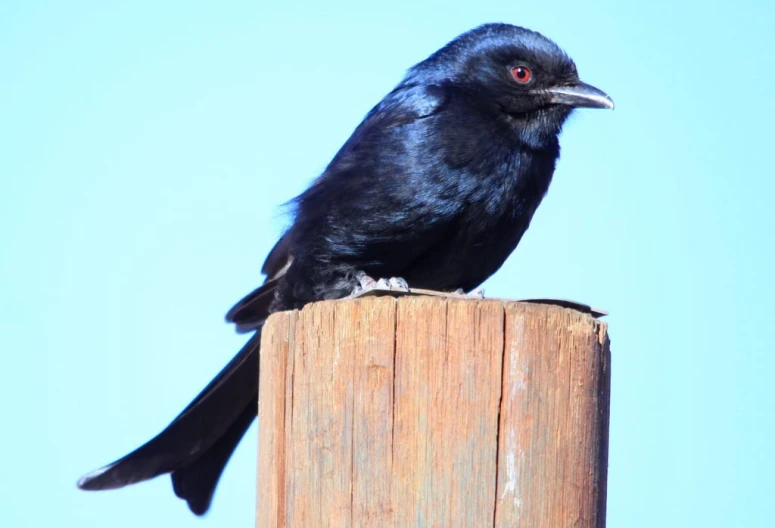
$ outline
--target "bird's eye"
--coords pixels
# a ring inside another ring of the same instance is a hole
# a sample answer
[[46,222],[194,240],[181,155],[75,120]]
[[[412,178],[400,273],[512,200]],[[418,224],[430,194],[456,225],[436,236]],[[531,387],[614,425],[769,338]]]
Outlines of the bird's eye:
[[512,68],[511,73],[514,80],[521,84],[525,84],[529,82],[532,77],[532,73],[530,69],[524,66],[519,66]]

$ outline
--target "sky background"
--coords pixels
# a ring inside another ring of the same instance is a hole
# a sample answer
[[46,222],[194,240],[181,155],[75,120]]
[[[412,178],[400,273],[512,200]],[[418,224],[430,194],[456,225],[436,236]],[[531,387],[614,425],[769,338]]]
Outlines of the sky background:
[[225,471],[208,517],[197,520],[173,494],[168,477],[114,492],[86,493],[75,489],[77,477],[130,451],[162,429],[236,352],[245,340],[222,321],[226,309],[260,282],[259,266],[287,222],[279,205],[298,194],[323,168],[365,114],[416,63],[460,33],[484,22],[501,21],[530,27],[554,39],[575,59],[582,79],[607,91],[617,104],[615,111],[577,111],[562,133],[562,154],[551,189],[517,251],[485,286],[488,297],[568,297],[610,310],[613,370],[608,513],[609,527],[769,527],[775,514],[775,400],[771,373],[775,367],[775,224],[771,126],[775,112],[775,38],[772,2],[667,1],[439,2],[395,1],[376,8],[364,2],[124,2],[46,2],[5,0],[0,3],[0,406],[2,418],[1,526],[158,527],[253,526],[256,476],[255,424]]

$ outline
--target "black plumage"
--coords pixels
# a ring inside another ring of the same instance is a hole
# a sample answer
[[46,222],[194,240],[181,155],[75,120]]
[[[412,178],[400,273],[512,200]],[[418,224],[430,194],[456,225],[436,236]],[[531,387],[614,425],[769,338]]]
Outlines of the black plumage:
[[361,288],[362,277],[402,277],[413,287],[448,291],[475,288],[498,269],[519,242],[549,186],[560,151],[558,135],[566,118],[575,107],[613,108],[613,103],[604,93],[580,81],[573,61],[549,39],[529,30],[505,24],[488,24],[465,33],[410,70],[400,84],[372,109],[318,179],[294,201],[293,223],[271,252],[262,270],[268,279],[230,310],[226,320],[236,323],[238,330],[256,332],[239,353],[175,420],[155,438],[127,456],[80,479],[79,488],[93,490],[117,488],[171,472],[175,494],[186,500],[194,513],[201,514],[208,510],[217,481],[236,445],[256,415],[258,357],[261,327],[270,312],[296,308],[317,300],[342,298]]

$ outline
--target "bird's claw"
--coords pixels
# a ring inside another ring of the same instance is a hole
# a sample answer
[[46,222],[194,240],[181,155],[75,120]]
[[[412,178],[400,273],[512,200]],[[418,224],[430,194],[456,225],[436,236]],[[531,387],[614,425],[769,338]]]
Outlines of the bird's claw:
[[[409,286],[406,280],[400,277],[391,277],[387,279],[387,283],[390,290],[405,291],[409,291]],[[384,278],[380,280],[385,280]]]
[[484,289],[482,288],[476,288],[478,289],[473,290],[467,294],[468,297],[476,299],[484,299],[485,297]]
[[379,282],[363,272],[359,272],[356,274],[356,278],[359,282],[360,290],[355,289],[358,291],[370,290],[378,287]]
[[377,294],[381,292],[392,292],[409,293],[410,289],[406,280],[399,277],[381,278],[377,280],[360,271],[356,276],[359,286],[345,299],[352,299],[371,294]]

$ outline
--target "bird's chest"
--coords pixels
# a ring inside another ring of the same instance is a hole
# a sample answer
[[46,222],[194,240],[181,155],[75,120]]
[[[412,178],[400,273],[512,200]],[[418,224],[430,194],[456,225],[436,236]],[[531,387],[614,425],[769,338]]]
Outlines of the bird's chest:
[[[512,157],[492,166],[490,172],[480,175],[478,180],[472,183],[461,216],[460,231],[453,249],[447,256],[448,265],[461,269],[460,283],[462,288],[473,288],[495,272],[515,249],[528,227],[533,216],[548,189],[554,169],[554,160],[530,153],[517,153]],[[469,266],[460,266],[465,261]]]

